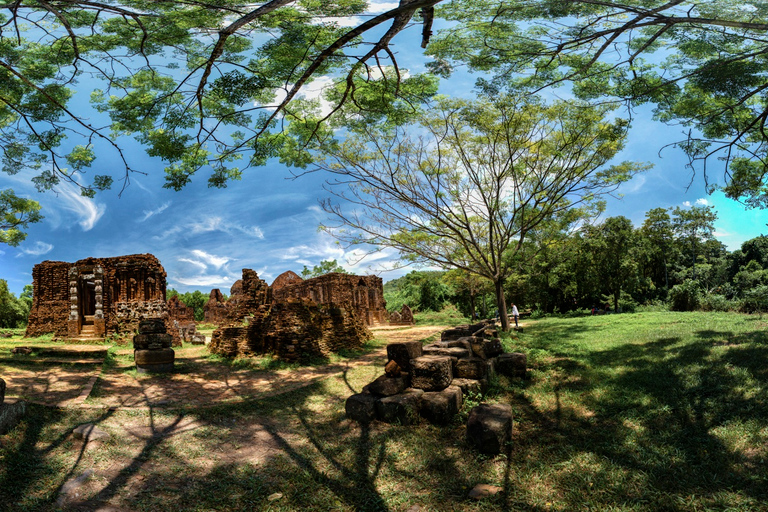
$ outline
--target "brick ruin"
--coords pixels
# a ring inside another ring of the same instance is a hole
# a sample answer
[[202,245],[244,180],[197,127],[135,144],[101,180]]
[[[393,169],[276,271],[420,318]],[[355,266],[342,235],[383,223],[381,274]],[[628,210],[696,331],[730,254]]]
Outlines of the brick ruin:
[[361,276],[338,273],[331,273],[305,280],[292,272],[285,272],[274,281],[279,284],[276,289],[273,283],[273,295],[276,303],[290,299],[307,298],[319,304],[347,304],[351,306],[357,315],[368,327],[388,323],[389,317],[383,295],[383,283],[381,278],[376,276]]
[[227,356],[272,353],[285,360],[303,360],[313,356],[324,357],[345,348],[357,348],[371,336],[368,326],[386,323],[388,319],[383,293],[382,279],[375,276],[361,276],[333,273],[305,280],[291,271],[281,274],[269,287],[253,270],[243,269],[243,278],[232,287],[230,299],[224,302],[218,289],[213,291],[205,307],[207,320],[219,320],[220,328],[214,332],[209,348],[211,352]]
[[143,318],[160,318],[166,316],[166,273],[157,258],[149,253],[109,258],[88,258],[72,263],[53,261],[44,261],[33,268],[33,302],[25,336],[36,336],[51,332],[60,337],[77,338],[97,338],[116,333],[132,332]]

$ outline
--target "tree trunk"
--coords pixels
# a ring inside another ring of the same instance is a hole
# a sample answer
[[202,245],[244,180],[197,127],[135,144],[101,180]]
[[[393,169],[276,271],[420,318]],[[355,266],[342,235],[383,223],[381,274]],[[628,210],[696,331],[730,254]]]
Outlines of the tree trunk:
[[476,307],[475,304],[475,296],[476,295],[471,292],[470,293],[470,311],[471,317],[470,317],[474,322],[475,318]]
[[499,313],[499,317],[501,321],[501,325],[502,331],[508,331],[510,327],[509,318],[508,320],[507,311],[503,288],[504,280],[502,279],[498,279],[494,281],[496,296],[497,305]]

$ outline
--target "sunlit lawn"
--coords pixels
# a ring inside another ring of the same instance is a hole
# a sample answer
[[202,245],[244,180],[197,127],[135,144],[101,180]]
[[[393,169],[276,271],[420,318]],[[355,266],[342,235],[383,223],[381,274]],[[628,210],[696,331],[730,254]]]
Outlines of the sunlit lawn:
[[[640,313],[565,319],[544,319],[530,324],[518,338],[506,340],[508,349],[529,353],[530,380],[498,380],[487,400],[512,403],[515,413],[515,434],[509,453],[493,457],[478,456],[464,441],[464,414],[448,427],[374,425],[364,428],[344,418],[344,399],[383,372],[381,367],[361,367],[298,391],[264,401],[202,409],[136,411],[56,410],[32,406],[27,420],[3,439],[0,449],[0,510],[52,510],[62,483],[91,469],[95,472],[77,499],[85,511],[108,504],[128,510],[402,510],[418,504],[425,510],[659,510],[682,511],[721,510],[768,511],[768,322],[757,316],[705,313]],[[111,440],[86,450],[70,435],[73,428],[84,421],[96,421],[112,435]],[[467,498],[468,491],[479,482],[500,486],[506,492],[478,503]]]

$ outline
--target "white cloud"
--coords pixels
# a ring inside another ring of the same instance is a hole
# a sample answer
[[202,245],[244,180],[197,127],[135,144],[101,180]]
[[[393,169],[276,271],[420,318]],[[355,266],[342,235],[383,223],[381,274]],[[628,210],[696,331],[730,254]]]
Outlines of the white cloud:
[[204,271],[207,269],[207,265],[203,262],[186,258],[178,258],[177,261],[190,264],[196,266],[202,270],[200,271]]
[[46,254],[50,252],[54,247],[54,245],[43,242],[37,241],[32,245],[28,247],[23,247],[20,249],[22,253],[27,255],[38,256]]
[[695,204],[699,206],[706,206],[710,205],[710,201],[708,199],[704,198],[700,198],[696,200]]
[[380,2],[373,0],[369,2],[369,7],[368,12],[374,14],[382,13],[396,8],[399,6],[399,2],[390,2],[386,1]]
[[691,207],[692,205],[690,201],[685,201],[681,204],[685,207]]
[[144,217],[138,220],[138,222],[143,222],[147,220],[151,217],[157,214],[161,213],[165,210],[171,205],[172,201],[168,201],[156,209],[154,210],[143,210]]
[[64,182],[56,191],[63,201],[63,208],[75,213],[80,219],[78,222],[84,231],[90,231],[96,224],[106,211],[106,205],[102,203],[97,203],[93,200],[81,195],[78,187]]
[[221,257],[213,255],[201,250],[196,249],[191,251],[198,259],[208,264],[213,266],[218,269],[230,261],[230,258],[225,257]]
[[196,287],[201,286],[206,286],[222,288],[230,287],[240,277],[229,275],[210,275],[208,276],[199,275],[195,276],[174,277],[173,281],[183,285]]
[[252,225],[240,225],[230,222],[222,217],[212,216],[203,219],[197,222],[193,222],[185,224],[179,224],[160,235],[152,237],[156,240],[166,240],[170,237],[182,233],[195,235],[213,232],[220,232],[230,234],[238,233],[259,239],[264,239],[264,233],[258,226]]

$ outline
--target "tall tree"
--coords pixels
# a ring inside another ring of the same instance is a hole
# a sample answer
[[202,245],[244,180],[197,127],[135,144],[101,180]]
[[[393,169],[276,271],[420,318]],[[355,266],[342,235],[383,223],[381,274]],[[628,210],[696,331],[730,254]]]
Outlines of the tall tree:
[[488,90],[527,88],[535,91],[568,83],[579,98],[623,102],[630,107],[649,102],[656,105],[656,119],[693,128],[688,137],[677,142],[693,163],[702,163],[706,179],[708,162],[719,156],[726,162],[726,195],[760,207],[768,207],[768,96],[764,93],[768,87],[768,4],[762,0],[507,0],[454,0],[440,4],[436,15],[452,22],[435,36],[427,51],[435,57],[432,68],[446,76],[455,65],[465,65],[484,73],[478,84]]
[[669,290],[669,263],[674,247],[674,233],[671,218],[666,208],[654,208],[646,212],[646,217],[639,233],[642,242],[647,243],[646,252],[650,257],[650,263],[652,268],[658,268],[658,261],[663,269],[663,283],[664,289]]
[[327,189],[341,201],[325,200],[322,207],[338,221],[340,226],[327,226],[329,231],[345,242],[397,248],[405,259],[472,272],[493,282],[503,329],[509,329],[503,285],[514,269],[528,233],[557,214],[591,202],[633,176],[642,166],[626,162],[612,166],[606,165],[623,146],[627,123],[619,118],[612,122],[605,121],[609,109],[576,103],[556,102],[550,105],[531,100],[504,96],[491,100],[472,101],[441,99],[415,123],[404,126],[362,126],[337,148],[329,148],[328,158],[317,166],[337,177],[327,182]]
[[673,225],[676,233],[681,241],[686,244],[691,252],[691,265],[693,269],[693,279],[696,280],[696,271],[697,253],[701,254],[701,247],[704,241],[712,239],[714,231],[714,223],[717,218],[717,215],[714,210],[714,206],[694,206],[684,209],[677,206],[673,211]]

